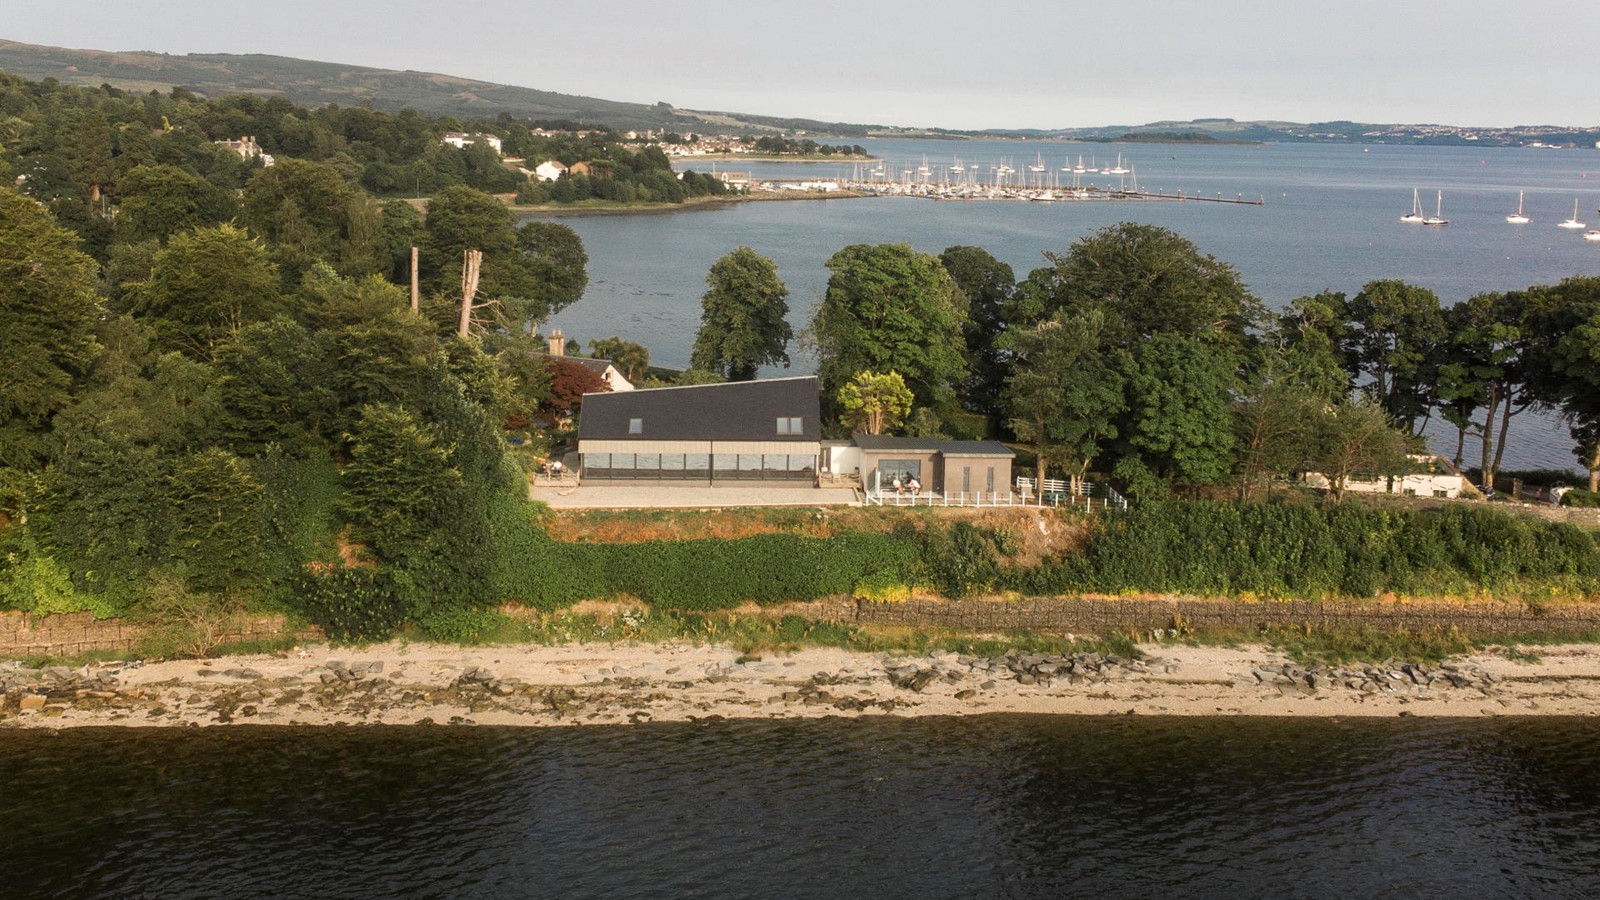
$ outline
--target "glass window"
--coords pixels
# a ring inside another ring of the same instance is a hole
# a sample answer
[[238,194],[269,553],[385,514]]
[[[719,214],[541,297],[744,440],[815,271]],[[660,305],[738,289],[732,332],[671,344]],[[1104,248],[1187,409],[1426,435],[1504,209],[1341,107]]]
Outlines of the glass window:
[[777,427],[777,433],[780,435],[798,435],[803,434],[803,417],[778,417],[776,421]]
[[585,468],[590,470],[603,469],[609,469],[611,466],[611,461],[610,454],[587,453],[583,455],[583,463]]
[[660,468],[664,471],[682,472],[685,468],[685,454],[662,454],[660,458]]
[[628,434],[633,435],[642,434],[643,428],[643,418],[629,418]]

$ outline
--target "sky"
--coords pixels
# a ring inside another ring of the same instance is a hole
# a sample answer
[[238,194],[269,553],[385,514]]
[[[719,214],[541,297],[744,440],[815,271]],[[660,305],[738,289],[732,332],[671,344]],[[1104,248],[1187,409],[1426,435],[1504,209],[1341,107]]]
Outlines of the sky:
[[1593,78],[1600,5],[1594,0],[1143,0],[975,2],[968,0],[665,3],[479,0],[470,3],[348,0],[237,2],[231,0],[0,0],[0,38],[74,48],[192,53],[264,53],[378,67],[430,71],[572,94],[698,109],[861,123],[965,129],[1086,127],[1211,117],[1300,121],[1337,120],[1499,126],[1522,124],[1593,125],[1600,119]]

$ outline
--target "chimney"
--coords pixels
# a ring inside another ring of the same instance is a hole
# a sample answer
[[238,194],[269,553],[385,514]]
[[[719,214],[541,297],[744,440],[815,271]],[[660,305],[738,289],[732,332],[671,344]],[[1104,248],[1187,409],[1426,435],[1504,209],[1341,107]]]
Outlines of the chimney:
[[565,356],[565,336],[559,328],[553,331],[549,338],[549,352],[551,356]]

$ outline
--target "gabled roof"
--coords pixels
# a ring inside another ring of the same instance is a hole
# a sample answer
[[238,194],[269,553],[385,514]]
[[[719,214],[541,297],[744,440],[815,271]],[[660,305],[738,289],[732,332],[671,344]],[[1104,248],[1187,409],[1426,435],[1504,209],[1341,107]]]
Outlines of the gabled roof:
[[999,441],[973,441],[860,434],[851,435],[853,442],[863,450],[875,452],[938,453],[945,456],[992,457],[1015,457],[1014,452]]
[[607,369],[616,367],[614,361],[608,359],[565,355],[553,355],[540,351],[532,351],[533,356],[554,360],[564,360],[576,363],[589,370],[599,375],[604,375]]
[[[628,392],[584,394],[578,439],[582,440],[819,442],[821,434],[818,383],[815,375],[744,382],[643,389]],[[800,434],[777,434],[777,418],[801,418]],[[642,433],[629,435],[629,419],[643,419]]]

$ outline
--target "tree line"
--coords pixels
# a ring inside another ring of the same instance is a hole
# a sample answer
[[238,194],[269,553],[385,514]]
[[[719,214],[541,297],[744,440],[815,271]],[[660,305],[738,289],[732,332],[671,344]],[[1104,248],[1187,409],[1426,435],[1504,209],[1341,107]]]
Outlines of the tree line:
[[[1449,307],[1427,289],[1398,280],[1374,280],[1353,295],[1325,291],[1272,312],[1248,291],[1235,270],[1166,228],[1124,223],[1079,240],[1021,279],[981,247],[955,246],[934,257],[903,244],[847,246],[828,260],[829,286],[799,336],[816,354],[825,412],[837,429],[891,429],[922,436],[999,437],[1031,447],[1038,477],[1054,472],[1081,479],[1092,467],[1150,498],[1178,488],[1231,485],[1246,497],[1297,471],[1327,474],[1337,497],[1354,474],[1402,473],[1433,416],[1455,427],[1454,463],[1463,466],[1467,437],[1479,437],[1481,481],[1492,485],[1517,418],[1531,409],[1554,413],[1568,423],[1576,460],[1589,472],[1591,492],[1600,478],[1600,278],[1580,277],[1518,291],[1480,294]],[[787,293],[770,260],[742,247],[712,267],[693,364],[731,378],[753,378],[758,367],[788,363]]]

